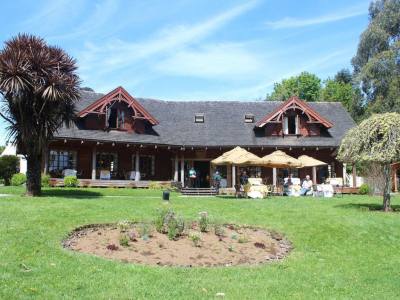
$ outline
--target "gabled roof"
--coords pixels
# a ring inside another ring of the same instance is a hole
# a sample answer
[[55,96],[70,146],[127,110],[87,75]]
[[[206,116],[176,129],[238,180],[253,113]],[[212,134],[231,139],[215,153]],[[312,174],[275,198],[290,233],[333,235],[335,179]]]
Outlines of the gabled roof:
[[144,119],[148,121],[153,125],[160,124],[146,109],[127,92],[124,88],[120,86],[115,89],[109,93],[101,97],[92,103],[80,110],[77,115],[80,117],[84,117],[89,114],[105,114],[106,112],[107,106],[113,102],[125,102],[128,106],[128,107],[132,108],[135,113],[134,118],[137,119]]
[[282,117],[284,113],[288,110],[292,109],[296,109],[300,110],[307,115],[308,119],[308,123],[319,123],[328,128],[332,128],[333,124],[322,116],[317,112],[309,105],[304,101],[300,100],[297,96],[293,96],[286,101],[282,103],[279,107],[264,117],[256,123],[256,127],[262,127],[268,123],[277,123],[282,121]]
[[[284,103],[279,101],[169,101],[140,98],[134,99],[159,121],[159,125],[152,127],[151,131],[144,133],[140,133],[112,130],[108,131],[100,130],[89,130],[84,128],[82,122],[77,121],[68,128],[62,126],[54,136],[58,139],[70,139],[142,144],[152,144],[177,146],[218,147],[222,146],[261,147],[337,147],[345,133],[356,124],[340,102],[311,102],[306,105],[323,117],[336,125],[328,129],[320,136],[303,137],[293,136],[265,136],[265,130],[255,127],[255,123],[245,123],[244,114],[253,114],[256,122],[263,119],[266,115],[275,111]],[[84,109],[105,95],[88,91],[81,91],[81,99],[75,105],[79,111]],[[205,123],[194,123],[194,117],[196,113],[204,113]]]

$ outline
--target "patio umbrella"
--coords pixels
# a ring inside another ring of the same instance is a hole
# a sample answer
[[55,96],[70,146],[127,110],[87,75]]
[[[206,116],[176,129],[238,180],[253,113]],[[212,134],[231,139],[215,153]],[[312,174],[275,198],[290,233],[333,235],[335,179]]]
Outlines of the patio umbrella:
[[261,158],[263,166],[275,168],[295,168],[302,167],[302,163],[297,159],[293,157],[290,156],[284,152],[279,150],[278,150],[274,152]]
[[321,161],[309,156],[305,155],[302,155],[298,157],[298,160],[302,163],[302,167],[315,167],[320,166],[327,165],[327,163]]
[[317,182],[316,167],[320,166],[327,165],[327,163],[321,161],[306,155],[302,155],[298,157],[298,160],[302,162],[302,167],[311,167],[312,169],[312,173],[313,183],[316,184]]
[[215,159],[211,161],[212,164],[217,165],[234,165],[238,166],[251,165],[259,165],[263,162],[262,161],[259,157],[252,153],[240,147],[235,147],[235,148],[222,154],[222,155]]

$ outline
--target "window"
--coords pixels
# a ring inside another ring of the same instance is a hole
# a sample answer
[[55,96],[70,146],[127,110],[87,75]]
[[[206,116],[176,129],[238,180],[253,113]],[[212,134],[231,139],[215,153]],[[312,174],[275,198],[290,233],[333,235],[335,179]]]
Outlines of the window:
[[[142,179],[149,179],[153,176],[155,175],[155,156],[151,155],[140,155],[139,158],[139,169],[141,176]],[[136,164],[136,156],[132,155],[132,166],[133,170],[135,170]]]
[[125,114],[124,110],[119,109],[114,107],[110,107],[112,108],[107,109],[106,118],[108,120],[107,123],[107,127],[113,129],[124,129],[125,119]]
[[107,170],[111,172],[116,172],[118,169],[118,157],[116,153],[106,153],[102,152],[104,153],[97,153],[96,158],[96,168],[99,170]]
[[204,114],[202,113],[199,113],[195,114],[195,123],[204,123]]
[[254,115],[252,114],[245,114],[245,123],[254,123]]
[[283,118],[283,124],[284,134],[290,135],[294,135],[299,134],[299,116],[297,115],[290,115]]
[[49,172],[58,175],[56,174],[61,174],[61,172],[65,169],[76,169],[76,158],[77,156],[75,151],[55,150],[51,150],[50,152],[49,163]]

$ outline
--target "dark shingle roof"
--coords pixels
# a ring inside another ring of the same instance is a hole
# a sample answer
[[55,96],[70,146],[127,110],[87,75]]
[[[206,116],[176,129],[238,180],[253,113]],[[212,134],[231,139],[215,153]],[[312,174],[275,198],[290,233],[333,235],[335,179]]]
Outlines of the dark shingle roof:
[[[88,139],[90,140],[173,145],[198,146],[267,146],[275,147],[286,146],[298,147],[305,146],[337,147],[347,130],[354,126],[354,122],[340,103],[334,102],[320,102],[308,103],[313,109],[334,124],[326,136],[314,137],[297,137],[293,136],[279,137],[266,137],[255,128],[255,123],[244,123],[244,115],[248,113],[254,114],[256,122],[279,106],[283,102],[267,101],[250,102],[238,101],[165,101],[139,98],[134,98],[161,123],[153,128],[153,132],[148,134],[140,134],[116,131],[88,130],[79,129],[76,125],[66,128],[61,128],[55,137],[62,138]],[[82,99],[75,105],[78,112],[104,95],[97,93],[82,91]],[[196,113],[204,113],[205,123],[194,123],[194,117]]]

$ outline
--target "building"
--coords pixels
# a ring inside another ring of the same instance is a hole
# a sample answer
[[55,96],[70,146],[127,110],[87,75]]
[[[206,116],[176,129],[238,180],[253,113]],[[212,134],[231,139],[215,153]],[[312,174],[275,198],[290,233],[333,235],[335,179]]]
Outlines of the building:
[[[210,183],[209,177],[214,171],[210,161],[226,151],[236,146],[241,146],[261,157],[278,149],[282,150],[295,157],[305,154],[328,163],[328,167],[318,168],[318,180],[328,177],[343,177],[343,165],[334,158],[343,136],[355,123],[341,104],[336,102],[323,102],[307,103],[294,96],[285,102],[263,101],[252,102],[226,101],[164,101],[132,97],[122,86],[105,95],[88,90],[81,90],[81,100],[76,104],[77,114],[76,121],[68,127],[62,127],[51,142],[44,163],[45,172],[49,172],[52,177],[61,177],[63,169],[75,169],[79,178],[96,180],[103,176],[102,171],[109,172],[110,179],[141,181],[178,181],[186,185],[189,168],[193,166],[199,173],[199,186],[207,187]],[[289,170],[274,170],[270,168],[253,167],[246,170],[255,176],[262,176],[268,182],[272,183],[274,176],[281,178],[291,171],[302,178],[312,170],[303,169]],[[234,178],[231,167],[218,167],[230,186]]]
[[4,150],[0,155],[0,156],[11,155],[16,155],[19,159],[18,172],[21,173],[26,174],[27,168],[27,163],[26,158],[22,155],[18,154],[17,156],[17,150],[15,145],[11,143],[7,143],[7,144]]

